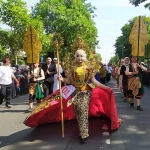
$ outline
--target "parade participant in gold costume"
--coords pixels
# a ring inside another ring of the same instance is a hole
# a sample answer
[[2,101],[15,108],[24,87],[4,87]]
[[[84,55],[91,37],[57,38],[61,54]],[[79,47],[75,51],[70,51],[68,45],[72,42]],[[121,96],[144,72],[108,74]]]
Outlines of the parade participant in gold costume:
[[80,49],[75,52],[75,61],[74,66],[72,69],[68,70],[69,72],[68,71],[69,76],[66,78],[62,78],[61,75],[58,79],[67,84],[73,84],[71,85],[75,86],[76,90],[73,97],[72,98],[69,102],[74,104],[73,105],[74,111],[77,119],[80,133],[81,140],[82,142],[86,142],[87,137],[89,136],[88,131],[88,118],[89,104],[91,97],[91,88],[88,83],[91,78],[91,81],[96,87],[107,88],[107,87],[97,81],[94,76],[95,74],[90,66],[89,66],[85,63],[86,59],[86,55],[87,56],[84,50],[82,49]]
[[[112,89],[107,87],[100,83],[95,79],[95,75],[99,67],[99,61],[96,56],[90,60],[86,60],[86,57],[89,52],[89,49],[87,45],[80,36],[79,36],[73,45],[71,50],[72,54],[67,55],[63,60],[63,69],[65,72],[65,78],[59,75],[57,79],[67,84],[66,86],[62,87],[62,91],[58,90],[48,96],[44,99],[42,101],[27,117],[24,122],[24,124],[30,127],[35,127],[42,124],[53,122],[57,122],[62,121],[62,111],[63,111],[64,120],[77,119],[78,124],[80,133],[81,142],[85,143],[89,135],[88,132],[88,117],[94,117],[107,116],[111,121],[111,130],[113,131],[119,128],[121,121],[118,117],[115,100],[114,94]],[[68,94],[72,90],[68,87],[71,87],[75,90]],[[62,105],[61,105],[61,93],[62,95]],[[63,110],[60,106],[62,106]],[[66,97],[67,94],[69,95]]]

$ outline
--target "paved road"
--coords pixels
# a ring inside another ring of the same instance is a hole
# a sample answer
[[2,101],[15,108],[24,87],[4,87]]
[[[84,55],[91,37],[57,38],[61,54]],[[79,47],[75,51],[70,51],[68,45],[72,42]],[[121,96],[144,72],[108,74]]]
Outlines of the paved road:
[[123,122],[118,131],[113,133],[111,136],[111,150],[150,150],[150,88],[145,88],[145,94],[141,101],[141,107],[142,107],[144,111],[142,112],[136,110],[136,105],[134,108],[130,108],[129,105],[129,103],[123,101],[123,98],[121,98],[120,94],[116,88],[115,82],[113,79],[110,84],[111,86],[112,87],[113,87],[116,99],[117,107],[119,116],[123,121]]
[[[26,95],[13,100],[12,99],[13,109],[8,109],[4,107],[0,109],[0,149],[3,150],[150,150],[150,116],[149,118],[150,111],[149,106],[150,108],[150,100],[149,96],[150,92],[150,89],[146,88],[146,93],[142,100],[142,107],[144,110],[143,112],[139,112],[134,108],[130,108],[128,103],[123,102],[123,99],[117,89],[115,80],[110,80],[112,81],[107,84],[114,89],[118,111],[119,117],[124,121],[118,130],[110,135],[109,125],[109,121],[104,118],[96,118],[90,119],[89,124],[89,128],[90,136],[86,144],[81,144],[78,137],[78,129],[76,120],[65,121],[65,138],[61,138],[61,123],[53,123],[44,125],[34,128],[30,128],[24,125],[23,122],[27,115],[25,111],[28,107],[28,96]],[[108,129],[105,127],[108,126]]]
[[28,107],[28,96],[26,95],[13,100],[12,101],[13,106],[10,110],[4,107],[0,109],[0,149],[3,150],[100,150],[98,149],[110,150],[110,139],[109,130],[110,132],[109,124],[110,124],[109,120],[108,120],[104,118],[96,118],[90,119],[89,124],[89,132],[90,136],[86,144],[81,144],[78,135],[78,128],[76,120],[66,121],[65,122],[65,138],[61,138],[61,123],[53,123],[49,124],[41,125],[38,127],[34,128],[30,128],[24,125],[23,122],[27,115],[25,111]]

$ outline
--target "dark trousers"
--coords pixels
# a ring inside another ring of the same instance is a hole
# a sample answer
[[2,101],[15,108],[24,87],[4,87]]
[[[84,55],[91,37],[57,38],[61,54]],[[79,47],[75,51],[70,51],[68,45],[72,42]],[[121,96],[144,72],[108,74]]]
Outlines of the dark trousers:
[[19,96],[20,94],[20,87],[15,87],[16,91],[16,96]]
[[10,85],[0,85],[0,106],[3,102],[3,99],[6,99],[6,104],[10,104],[10,102],[12,91],[12,84],[8,84]]
[[29,94],[29,103],[33,103],[35,98],[36,98],[37,103],[40,103],[41,101],[41,99],[37,99],[35,95]]
[[45,81],[43,85],[44,93],[44,97],[45,97],[53,93],[53,84],[55,83],[50,83],[46,81]]
[[[135,97],[137,99],[141,99],[141,89],[139,89],[139,91],[137,95]],[[132,93],[132,90],[128,90],[129,98],[134,98],[134,96]]]
[[126,82],[122,82],[123,88],[124,97],[126,98],[130,97],[128,95],[128,84]]
[[106,81],[105,77],[103,78],[101,78],[101,84],[105,84],[105,79]]
[[106,81],[109,82],[111,78],[111,73],[107,73],[106,76]]

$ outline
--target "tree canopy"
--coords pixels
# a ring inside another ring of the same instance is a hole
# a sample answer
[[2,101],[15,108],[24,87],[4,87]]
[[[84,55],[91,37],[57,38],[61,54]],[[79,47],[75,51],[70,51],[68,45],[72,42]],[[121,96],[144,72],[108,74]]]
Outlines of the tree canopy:
[[[121,32],[122,32],[120,36],[119,37],[118,36],[114,45],[116,54],[118,55],[120,59],[124,58],[125,57],[129,57],[131,54],[131,50],[132,46],[129,42],[129,39],[130,33],[136,18],[134,18],[130,20],[129,19],[128,23],[127,23],[121,28]],[[143,16],[143,19],[144,21],[147,26],[149,37],[150,40],[150,17],[147,17]],[[150,58],[150,43],[148,43],[148,46],[147,44],[145,51],[146,49],[145,54],[145,58]]]
[[0,44],[3,48],[3,49],[7,50],[6,56],[7,55],[13,59],[14,59],[15,62],[13,63],[17,64],[17,60],[19,55],[19,53],[23,51],[23,43],[24,37],[27,27],[31,24],[35,27],[40,36],[42,37],[41,33],[43,33],[44,27],[43,29],[43,24],[40,19],[39,16],[35,18],[32,18],[26,5],[26,3],[21,0],[6,0],[8,1],[1,0],[0,3],[0,20],[11,29],[7,30],[2,30],[1,28],[0,33],[1,38],[0,40]]
[[148,0],[129,0],[130,2],[131,3],[136,6],[140,6],[138,5],[144,2]]
[[[142,3],[148,1],[146,0],[129,0],[131,4],[132,3],[134,6],[138,6]],[[150,3],[149,2],[145,4],[144,7],[149,9],[150,11]]]
[[116,56],[111,57],[109,63],[113,65],[118,65],[116,66],[120,65],[118,64],[120,60],[118,55],[114,55]]
[[61,59],[66,53],[70,52],[71,46],[75,40],[79,33],[88,45],[91,51],[96,48],[98,44],[97,37],[97,29],[93,20],[93,17],[95,17],[94,11],[96,8],[89,3],[86,2],[86,0],[66,0],[62,2],[61,0],[42,0],[33,7],[31,13],[28,9],[26,3],[22,0],[0,0],[0,21],[9,27],[9,30],[0,29],[0,51],[5,51],[5,54],[10,56],[17,64],[17,58],[19,53],[23,51],[23,42],[25,33],[28,26],[32,25],[36,30],[42,43],[43,49],[40,55],[46,56],[48,51],[55,51],[51,44],[50,40],[51,40],[53,34],[57,32],[64,38],[64,44],[60,53]]
[[[46,0],[41,0],[39,4],[38,2],[32,10],[32,16],[35,17],[40,16],[42,19],[44,25],[44,29],[46,34],[53,34],[56,32],[61,34],[61,35],[64,39],[64,44],[62,48],[61,55],[63,56],[71,50],[71,47],[76,38],[79,33],[85,41],[87,43],[91,50],[95,49],[96,45],[98,44],[97,37],[97,29],[93,20],[92,17],[94,17],[93,13],[95,8],[90,5],[85,3],[85,0],[68,0],[64,1],[58,0],[50,0],[44,1]],[[50,51],[53,51],[53,48],[51,48]]]

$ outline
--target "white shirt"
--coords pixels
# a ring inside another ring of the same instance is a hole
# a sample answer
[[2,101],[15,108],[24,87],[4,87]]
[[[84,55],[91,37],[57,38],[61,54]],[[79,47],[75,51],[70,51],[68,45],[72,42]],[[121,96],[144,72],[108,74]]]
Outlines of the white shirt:
[[112,67],[110,66],[106,66],[106,71],[107,69],[108,73],[111,73],[112,71]]
[[0,84],[4,85],[8,85],[12,83],[12,74],[13,76],[12,70],[10,66],[0,66]]
[[[41,68],[41,77],[38,77],[39,75],[40,68],[34,68],[34,76],[39,78],[36,79],[39,80],[44,80],[45,78],[45,76],[43,70]],[[30,73],[30,72],[29,70],[28,76],[29,80],[31,78]]]
[[[59,65],[60,67],[60,74],[63,73],[63,69],[62,69],[61,65]],[[57,74],[58,76],[58,64],[56,64]]]
[[[56,64],[57,72],[57,74],[54,75],[54,79],[53,92],[54,92],[59,89],[59,83],[57,79],[58,76],[58,64]],[[61,66],[60,64],[60,73],[64,72],[63,71],[62,67]]]

